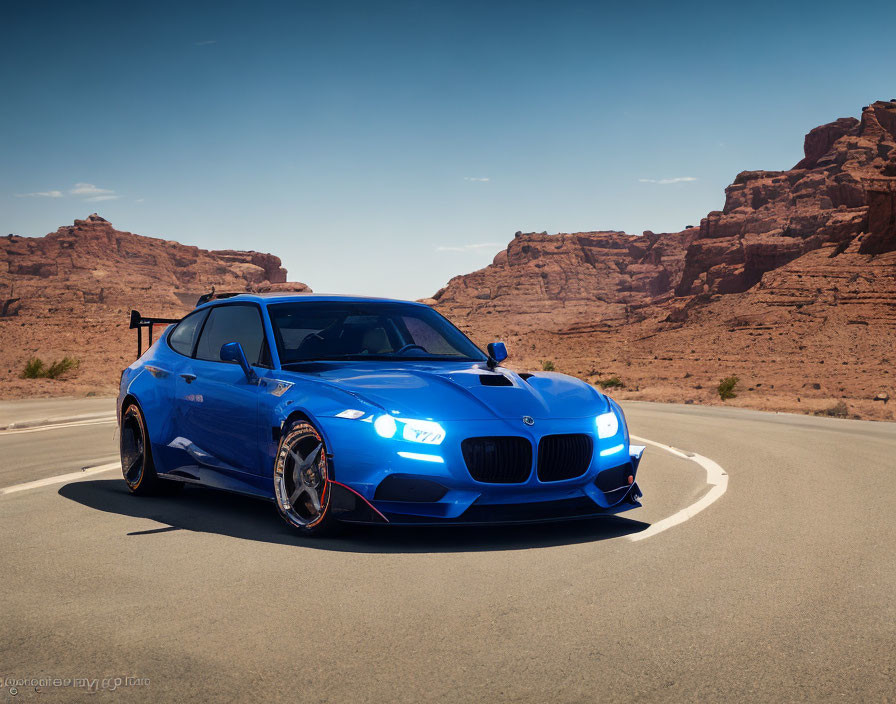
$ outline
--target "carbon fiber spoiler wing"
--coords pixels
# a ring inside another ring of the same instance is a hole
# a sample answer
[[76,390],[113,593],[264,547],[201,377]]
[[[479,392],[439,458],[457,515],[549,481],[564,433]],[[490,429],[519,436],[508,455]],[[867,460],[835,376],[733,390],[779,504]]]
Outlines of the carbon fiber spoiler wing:
[[144,317],[136,310],[131,310],[129,329],[137,329],[137,357],[139,358],[142,354],[142,328],[148,328],[148,347],[152,345],[153,339],[153,326],[157,324],[163,324],[167,325],[179,322],[179,319]]

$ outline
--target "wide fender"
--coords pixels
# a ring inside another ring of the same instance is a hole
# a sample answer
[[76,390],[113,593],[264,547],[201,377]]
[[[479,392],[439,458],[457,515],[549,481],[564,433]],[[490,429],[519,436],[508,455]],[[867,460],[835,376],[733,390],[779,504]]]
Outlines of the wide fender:
[[259,403],[260,433],[264,451],[266,472],[272,473],[281,435],[287,422],[296,417],[305,418],[314,425],[321,434],[330,453],[335,453],[334,439],[329,430],[336,414],[348,409],[357,409],[372,413],[384,410],[352,392],[341,388],[336,385],[316,379],[310,380],[292,378],[285,380],[272,375],[261,379],[262,388]]
[[120,408],[128,396],[135,398],[142,412],[155,459],[159,459],[163,456],[157,449],[165,446],[172,435],[176,421],[174,397],[174,380],[171,376],[173,372],[151,362],[138,365],[132,365],[126,370],[122,380],[122,385],[119,400],[119,413],[124,409]]

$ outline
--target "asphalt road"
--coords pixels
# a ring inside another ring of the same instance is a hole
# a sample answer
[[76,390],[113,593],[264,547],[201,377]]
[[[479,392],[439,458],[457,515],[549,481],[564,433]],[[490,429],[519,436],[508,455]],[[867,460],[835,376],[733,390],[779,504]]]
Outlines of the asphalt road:
[[74,424],[52,429],[24,429],[20,431],[0,431],[0,488],[16,484],[86,469],[118,460],[117,426],[113,418],[110,422]]
[[[173,499],[131,498],[115,471],[0,496],[0,597],[0,678],[45,680],[0,690],[0,702],[107,700],[137,701],[466,702],[727,701],[893,701],[896,696],[896,489],[896,425],[700,407],[625,403],[632,433],[713,459],[727,472],[727,492],[700,513],[647,539],[633,541],[650,526],[708,497],[707,473],[691,460],[649,445],[639,476],[645,506],[622,517],[560,525],[486,529],[359,530],[339,539],[311,541],[295,536],[266,503],[194,488]],[[0,487],[72,471],[115,455],[114,423],[0,434]],[[85,679],[86,683],[53,685],[53,678]]]

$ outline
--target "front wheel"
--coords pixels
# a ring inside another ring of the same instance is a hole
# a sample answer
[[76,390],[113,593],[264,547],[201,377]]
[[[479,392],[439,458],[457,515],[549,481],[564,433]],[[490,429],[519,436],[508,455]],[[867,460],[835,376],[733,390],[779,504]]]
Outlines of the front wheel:
[[329,466],[325,444],[322,437],[313,425],[306,421],[296,421],[287,426],[283,433],[275,460],[274,475],[274,491],[280,515],[287,523],[308,535],[320,535],[333,532],[338,524],[329,511],[331,493],[329,485]]

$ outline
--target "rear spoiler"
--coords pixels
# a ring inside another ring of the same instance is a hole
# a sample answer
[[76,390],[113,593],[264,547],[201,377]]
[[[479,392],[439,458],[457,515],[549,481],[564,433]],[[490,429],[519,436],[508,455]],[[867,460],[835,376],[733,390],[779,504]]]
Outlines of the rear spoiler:
[[217,293],[213,290],[212,292],[201,295],[196,304],[197,307],[212,300],[216,300],[229,298],[247,293],[248,292],[225,292]]
[[138,359],[142,354],[142,328],[148,327],[148,346],[151,346],[153,341],[153,326],[156,324],[169,324],[178,323],[181,319],[158,318],[144,317],[136,310],[130,311],[130,320],[129,329],[137,329],[137,353]]

